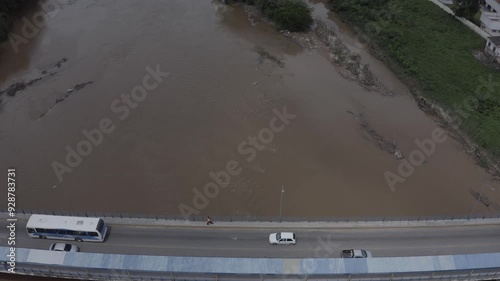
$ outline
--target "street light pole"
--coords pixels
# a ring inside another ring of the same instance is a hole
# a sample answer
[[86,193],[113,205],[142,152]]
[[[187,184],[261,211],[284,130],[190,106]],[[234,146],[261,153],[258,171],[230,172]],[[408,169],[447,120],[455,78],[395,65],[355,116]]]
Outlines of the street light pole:
[[284,186],[282,185],[280,197],[280,209],[279,220],[281,223],[282,215],[282,209],[283,197],[284,191],[285,193]]
[[487,186],[493,191],[497,190],[496,189],[488,185],[484,184],[483,184],[480,190],[479,196],[477,198],[472,210],[471,215],[472,216],[478,203],[481,198],[483,191],[484,187]]

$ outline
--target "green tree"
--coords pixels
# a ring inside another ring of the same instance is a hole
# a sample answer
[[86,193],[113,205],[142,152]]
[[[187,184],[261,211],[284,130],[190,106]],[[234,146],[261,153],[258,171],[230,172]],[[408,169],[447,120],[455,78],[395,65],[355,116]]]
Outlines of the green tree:
[[296,1],[285,6],[281,7],[276,11],[275,15],[275,19],[276,23],[280,29],[286,29],[292,32],[303,31],[308,29],[313,22],[310,9],[306,5],[303,1]]
[[453,7],[453,10],[456,16],[461,17],[463,17],[471,21],[475,18],[474,17],[479,10],[480,9],[480,5],[478,0],[455,0]]
[[308,29],[313,22],[312,13],[312,9],[302,0],[255,0],[255,5],[269,18],[275,22],[279,29],[286,30],[293,32],[304,31]]

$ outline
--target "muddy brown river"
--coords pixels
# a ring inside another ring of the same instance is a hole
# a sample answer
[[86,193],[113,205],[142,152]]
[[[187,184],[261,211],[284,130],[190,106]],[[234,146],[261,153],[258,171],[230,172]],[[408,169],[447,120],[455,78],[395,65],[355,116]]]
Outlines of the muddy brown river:
[[[321,1],[313,1],[315,18],[324,20],[353,51],[359,52],[364,63],[368,63],[376,78],[395,94],[391,96],[365,90],[357,82],[346,80],[320,51],[303,48],[262,21],[253,27],[242,6],[224,6],[217,1],[179,0],[142,0],[76,1],[65,0],[51,13],[33,37],[17,45],[17,54],[10,42],[2,44],[0,50],[0,90],[17,82],[37,80],[14,96],[3,95],[0,116],[0,137],[1,171],[13,166],[17,171],[17,209],[24,209],[125,213],[265,216],[279,216],[281,190],[283,185],[283,216],[331,217],[354,216],[459,215],[499,212],[500,208],[500,186],[464,152],[462,146],[450,136],[438,134],[439,125],[419,108],[407,89],[386,66],[371,56],[356,40],[353,33],[325,8]],[[360,120],[389,142],[395,141],[405,158],[401,160],[377,146]],[[35,7],[24,16],[29,20],[43,8]],[[19,22],[13,32],[22,36],[25,23]],[[427,143],[428,155],[415,142]],[[398,172],[404,160],[411,164]],[[0,200],[2,208],[8,204],[3,195]],[[481,194],[481,201],[475,206],[477,194]]]

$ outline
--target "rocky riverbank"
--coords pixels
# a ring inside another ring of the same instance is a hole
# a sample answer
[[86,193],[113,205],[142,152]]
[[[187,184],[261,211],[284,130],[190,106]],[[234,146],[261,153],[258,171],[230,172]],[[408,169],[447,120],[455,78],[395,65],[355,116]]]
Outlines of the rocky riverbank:
[[[280,31],[284,36],[288,37],[303,47],[309,50],[318,49],[322,49],[326,51],[332,64],[336,66],[339,73],[345,78],[357,82],[367,90],[377,92],[384,95],[394,95],[382,83],[375,78],[368,65],[362,63],[359,55],[351,52],[338,36],[321,21],[317,19],[311,30],[304,32],[292,32],[285,30]],[[254,6],[245,5],[245,10],[247,14],[250,25],[255,26],[262,22],[267,24],[274,25],[273,23],[263,16],[261,12]]]
[[[284,29],[280,33],[289,38],[304,48],[311,50],[318,49],[327,54],[332,64],[336,66],[337,71],[346,79],[353,81],[357,81],[364,89],[392,97],[393,93],[387,89],[387,87],[377,80],[370,70],[368,65],[362,63],[359,55],[352,53],[337,35],[331,30],[322,21],[316,20],[312,29],[307,32],[290,32]],[[405,158],[397,146],[395,140],[390,141],[375,131],[361,113],[348,112],[358,121],[361,127],[366,134],[366,138],[383,150],[393,155],[399,159]],[[265,18],[255,6],[245,6],[250,25],[255,26],[262,22],[273,25],[273,23]],[[256,49],[262,58],[270,60],[283,67],[283,63],[272,55],[261,49]]]

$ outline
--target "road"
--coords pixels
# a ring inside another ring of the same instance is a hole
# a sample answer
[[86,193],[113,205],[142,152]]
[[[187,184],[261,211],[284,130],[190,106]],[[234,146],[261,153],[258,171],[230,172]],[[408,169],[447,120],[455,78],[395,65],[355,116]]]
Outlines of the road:
[[[500,252],[500,225],[452,226],[442,227],[378,228],[324,229],[276,229],[283,231],[294,231],[297,237],[297,246],[272,246],[268,242],[269,229],[199,227],[201,228],[189,228],[154,226],[117,225],[110,225],[110,231],[105,243],[79,242],[70,242],[80,247],[82,252],[154,255],[224,257],[315,258],[321,257],[338,258],[341,250],[348,248],[359,248],[372,251],[374,257],[409,256],[436,255]],[[17,221],[16,248],[48,249],[50,244],[57,240],[45,240],[29,238],[25,231],[25,221]],[[0,236],[0,245],[7,246],[7,231],[1,231]],[[6,229],[6,222],[0,223],[1,229]]]

